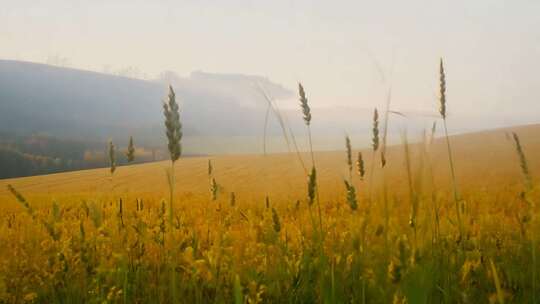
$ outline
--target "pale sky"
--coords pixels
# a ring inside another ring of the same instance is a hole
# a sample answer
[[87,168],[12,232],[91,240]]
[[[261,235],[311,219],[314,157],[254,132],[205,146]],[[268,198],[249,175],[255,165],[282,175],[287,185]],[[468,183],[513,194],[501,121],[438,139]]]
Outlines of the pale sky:
[[[0,58],[44,62],[51,56],[66,57],[72,67],[101,71],[106,64],[115,69],[132,66],[153,77],[165,69],[186,76],[195,69],[210,72],[255,74],[269,77],[273,81],[294,89],[297,81],[303,81],[313,106],[329,106],[338,105],[368,107],[384,104],[385,87],[391,82],[393,86],[393,107],[397,110],[436,111],[438,59],[444,56],[447,72],[449,113],[455,115],[511,116],[530,115],[540,117],[540,0],[402,1],[246,1],[240,0],[218,1],[152,1],[0,0]],[[376,61],[387,76],[387,84],[383,84]]]

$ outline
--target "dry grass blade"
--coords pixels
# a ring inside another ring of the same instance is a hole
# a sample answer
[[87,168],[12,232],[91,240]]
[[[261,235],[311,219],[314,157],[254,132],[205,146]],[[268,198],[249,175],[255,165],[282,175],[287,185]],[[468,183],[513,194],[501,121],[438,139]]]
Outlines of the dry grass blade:
[[[535,209],[536,207],[534,201],[529,199],[528,195],[533,188],[532,184],[532,180],[526,158],[518,135],[513,131],[512,136],[515,144],[515,148],[519,158],[520,167],[524,178],[525,187],[525,191],[522,195],[527,203],[528,204],[529,212],[531,218],[530,220],[532,224],[535,224],[536,218]],[[536,248],[537,238],[535,232],[531,232],[531,245],[532,267],[532,284],[533,288],[532,295],[532,303],[537,303],[536,299],[537,271]]]
[[530,173],[530,172],[526,158],[520,141],[519,136],[515,133],[513,131],[512,136],[515,144],[515,148],[519,158],[519,162],[521,170],[525,180],[525,185],[528,192],[532,189],[532,179]]
[[[274,103],[273,99],[259,83],[256,83],[255,87],[257,90],[263,97],[267,103],[268,106],[267,113],[265,120],[264,143],[264,152],[266,156],[266,134],[268,109],[271,109],[277,119],[283,134],[284,139],[286,143],[288,151],[291,152],[289,137],[290,136],[294,146],[296,154],[305,174],[309,174],[300,153],[294,134],[290,126],[287,122],[286,118],[281,113],[279,109]],[[288,126],[288,131],[286,130]]]
[[490,267],[493,277],[496,289],[497,297],[499,304],[504,304],[504,295],[503,291],[501,287],[501,283],[498,275],[497,270],[494,263],[492,259],[489,259],[490,263]]
[[436,129],[437,125],[435,120],[432,125],[430,137],[430,141],[429,139],[430,146],[433,142],[435,137]]
[[392,112],[395,114],[405,116],[399,112],[396,111],[391,111],[390,108],[392,97],[392,86],[390,85],[387,96],[386,109],[384,119],[384,128],[382,141],[381,156],[381,167],[384,168],[386,164],[386,153],[387,137],[388,133],[389,115]]
[[10,184],[8,184],[7,187],[8,191],[15,196],[16,200],[31,214],[33,214],[33,210],[29,203],[23,195],[19,192]]

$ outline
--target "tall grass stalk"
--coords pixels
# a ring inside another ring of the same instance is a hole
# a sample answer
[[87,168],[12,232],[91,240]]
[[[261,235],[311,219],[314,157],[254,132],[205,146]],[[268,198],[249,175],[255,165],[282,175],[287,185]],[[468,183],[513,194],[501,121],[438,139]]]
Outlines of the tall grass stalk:
[[373,113],[372,128],[372,158],[370,167],[369,178],[369,192],[368,203],[365,209],[363,222],[361,230],[362,232],[362,247],[366,246],[365,245],[365,241],[366,231],[369,223],[372,204],[373,204],[374,173],[375,165],[376,154],[379,148],[380,141],[379,134],[379,116],[377,108],[375,108]]
[[346,159],[348,168],[349,178],[348,182],[345,178],[344,182],[346,190],[347,195],[346,196],[347,202],[352,210],[356,210],[358,206],[356,194],[356,190],[353,183],[352,178],[353,165],[352,158],[352,150],[350,138],[346,135],[345,139],[346,151]]
[[[171,163],[170,171],[168,171],[168,181],[170,193],[169,208],[169,227],[172,238],[173,236],[173,215],[174,209],[173,204],[175,180],[174,163],[180,158],[182,150],[181,145],[182,132],[181,130],[182,126],[180,120],[179,107],[176,101],[175,93],[172,87],[169,84],[169,91],[167,100],[163,104],[163,110],[165,121],[166,134],[168,141],[168,150],[170,155]],[[171,300],[174,304],[177,302],[176,295],[176,253],[173,252],[172,264],[170,270],[170,284]]]
[[267,156],[267,147],[266,149],[267,141],[267,137],[268,121],[271,108],[271,106],[269,103],[265,112],[264,124],[263,135],[263,155]]
[[381,167],[384,168],[386,164],[386,150],[387,142],[388,128],[389,120],[390,108],[392,96],[392,87],[391,84],[388,90],[386,103],[386,107],[384,119],[384,126],[382,139],[381,156]]
[[391,110],[390,109],[392,98],[392,84],[390,83],[387,94],[386,99],[386,107],[384,115],[383,131],[381,153],[380,151],[381,165],[381,175],[383,196],[384,214],[384,221],[385,225],[384,230],[385,245],[386,251],[390,255],[391,255],[388,244],[388,235],[390,216],[388,196],[388,190],[386,178],[386,166],[387,160],[386,156],[387,140],[388,132],[389,118]]
[[111,193],[114,197],[114,180],[113,180],[115,169],[116,171],[116,149],[111,139],[108,144],[108,151],[110,170],[111,192]]
[[402,144],[404,149],[405,163],[405,167],[407,179],[407,184],[409,191],[409,199],[411,208],[410,212],[409,221],[409,225],[413,231],[414,239],[414,248],[413,252],[417,250],[417,220],[418,204],[419,204],[415,185],[413,179],[411,155],[409,144],[406,131],[404,131],[402,135]]
[[168,149],[171,161],[171,167],[168,173],[168,178],[170,194],[169,207],[169,220],[172,227],[173,213],[174,186],[175,184],[174,164],[180,157],[182,152],[181,145],[182,132],[181,130],[182,126],[180,120],[179,107],[176,101],[176,96],[172,86],[169,85],[169,91],[167,99],[163,104],[163,110],[165,121],[166,134],[168,141]]
[[370,191],[369,195],[370,203],[371,204],[373,192],[374,183],[373,178],[374,174],[375,162],[376,152],[378,151],[380,143],[379,134],[379,116],[377,108],[375,108],[373,113],[372,130],[372,157],[370,173]]
[[[312,172],[314,174],[316,168],[313,149],[311,132],[311,128],[310,128],[312,116],[304,88],[301,83],[298,83],[299,99],[303,115],[303,119],[306,125],[308,133],[309,144],[312,163]],[[319,219],[319,225],[320,233],[322,234],[323,229],[321,205],[320,204],[320,197],[319,193],[318,184],[316,181],[316,175],[312,174],[313,179],[314,178],[317,204]]]
[[[512,135],[515,144],[515,148],[517,155],[518,153],[520,167],[523,175],[525,190],[524,194],[525,200],[528,205],[530,217],[530,225],[534,228],[536,220],[536,209],[534,200],[529,199],[528,196],[533,189],[532,179],[529,168],[528,163],[523,150],[519,136],[515,132]],[[537,279],[537,271],[536,246],[537,240],[536,233],[534,230],[530,232],[531,238],[531,244],[532,264],[532,303],[537,303],[536,291]]]
[[456,178],[454,162],[451,147],[448,131],[446,116],[447,118],[446,105],[446,77],[443,64],[443,60],[441,57],[439,68],[439,79],[440,83],[439,90],[439,99],[440,105],[439,112],[442,117],[445,135],[447,150],[448,155],[451,174],[451,178],[456,215],[459,229],[460,240],[463,236],[463,224],[461,219],[461,215],[459,203],[459,197]]
[[300,99],[300,103],[303,114],[303,118],[306,125],[307,126],[308,134],[309,145],[312,163],[312,166],[315,166],[315,162],[314,157],[312,141],[311,129],[310,127],[312,115],[311,114],[310,109],[306,95],[305,91],[301,83],[299,83],[298,86],[299,93]]
[[352,182],[353,160],[352,162],[352,148],[350,139],[348,135],[345,136],[346,152],[346,157],[348,169],[349,177],[349,181]]
[[268,92],[257,82],[256,88],[263,97],[267,103],[268,107],[265,116],[265,128],[263,138],[264,142],[263,147],[265,156],[266,154],[266,138],[269,110],[271,109],[277,119],[283,134],[284,139],[286,143],[288,151],[291,152],[290,141],[292,141],[295,151],[297,157],[306,175],[309,173],[303,159],[300,154],[296,139],[290,125],[285,116],[281,112]]
[[430,195],[431,205],[433,209],[434,224],[434,228],[432,230],[432,241],[439,241],[440,227],[439,209],[435,189],[435,180],[433,170],[431,155],[430,153],[434,138],[436,130],[436,122],[433,122],[430,134],[428,138],[424,131],[424,134],[422,148],[423,158],[425,159],[427,172],[430,185]]

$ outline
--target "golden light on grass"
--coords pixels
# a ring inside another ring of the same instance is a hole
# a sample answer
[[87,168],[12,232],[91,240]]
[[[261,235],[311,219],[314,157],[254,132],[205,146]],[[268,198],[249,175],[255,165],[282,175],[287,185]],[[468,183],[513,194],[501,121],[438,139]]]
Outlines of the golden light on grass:
[[[445,138],[435,139],[435,124],[422,143],[409,142],[404,134],[402,145],[388,146],[379,137],[379,118],[377,109],[365,124],[371,128],[371,144],[356,154],[349,136],[345,136],[345,151],[317,152],[310,147],[312,166],[309,172],[297,163],[299,153],[260,155],[231,155],[183,158],[175,182],[174,164],[180,159],[182,134],[178,104],[172,86],[163,107],[169,161],[126,166],[116,171],[115,146],[109,143],[110,168],[98,169],[0,181],[0,303],[280,303],[458,303],[479,302],[534,303],[538,292],[536,251],[537,211],[535,205],[540,198],[536,176],[540,173],[540,143],[537,139],[540,125],[449,137],[446,126],[446,75],[440,62],[440,114],[444,124]],[[299,96],[304,123],[311,135],[312,117],[304,87],[299,84]],[[382,149],[389,161],[374,174],[376,156]],[[467,201],[468,210],[462,214],[456,201]],[[107,180],[113,173],[116,186],[111,190]],[[504,132],[515,132],[511,141],[505,141]],[[163,177],[163,167],[170,165],[167,178]],[[127,152],[135,150],[131,139]],[[458,180],[462,186],[458,195],[456,184]],[[312,208],[318,206],[318,221]]]

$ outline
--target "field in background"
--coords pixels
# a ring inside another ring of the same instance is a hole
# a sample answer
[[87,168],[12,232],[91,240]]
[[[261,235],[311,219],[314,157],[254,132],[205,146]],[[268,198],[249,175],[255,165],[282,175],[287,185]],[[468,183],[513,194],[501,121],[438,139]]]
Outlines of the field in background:
[[[207,168],[209,158],[213,161],[216,177],[225,192],[235,192],[240,200],[263,203],[266,194],[279,201],[286,200],[294,202],[305,197],[305,174],[296,154],[284,154],[214,156],[181,158],[175,168],[177,194],[181,197],[208,198],[208,183]],[[521,187],[521,174],[510,132],[515,132],[520,136],[534,176],[540,174],[540,125],[527,126],[453,136],[451,140],[456,160],[456,168],[459,185],[465,193],[483,191],[492,195]],[[60,200],[69,199],[76,195],[83,197],[111,194],[111,180],[108,168],[22,178],[0,180],[0,198],[4,203],[3,209],[8,206],[20,208],[15,199],[6,189],[7,184],[11,184],[29,198],[36,198],[35,205],[49,204],[55,199]],[[170,167],[170,162],[158,162],[127,166],[120,166],[115,174],[113,181],[115,196],[143,197],[155,200],[167,199],[168,191],[165,169]],[[320,195],[326,200],[343,200],[343,178],[347,176],[346,156],[344,150],[334,152],[315,152],[320,182]],[[431,151],[432,162],[438,190],[450,191],[448,160],[444,138],[435,139]],[[403,146],[393,146],[388,149],[388,170],[392,191],[406,187],[403,151]],[[371,150],[363,150],[366,168],[370,168]],[[413,145],[413,161],[419,152]],[[309,155],[305,152],[302,156],[305,161],[309,160]],[[359,188],[359,195],[363,195],[367,189]],[[351,135],[353,146],[355,137]]]
[[[168,188],[165,170],[171,166],[169,161],[118,167],[112,179],[108,168],[14,179],[0,180],[0,241],[3,245],[0,249],[0,302],[64,301],[79,302],[85,299],[117,303],[151,302],[230,303],[286,302],[369,303],[530,303],[539,296],[536,273],[540,269],[531,258],[531,248],[538,246],[532,241],[539,225],[529,223],[522,197],[523,179],[511,132],[519,134],[535,186],[540,172],[540,124],[451,137],[466,233],[459,238],[453,205],[445,139],[436,139],[429,148],[429,156],[424,155],[419,144],[411,144],[412,192],[407,176],[404,147],[400,145],[388,147],[387,164],[383,178],[378,156],[370,188],[371,150],[363,150],[367,174],[362,182],[354,175],[353,182],[357,188],[359,209],[353,212],[347,204],[343,180],[348,177],[345,151],[315,153],[322,212],[321,231],[316,204],[309,208],[306,202],[306,175],[295,154],[246,155],[181,158],[175,166],[175,216],[170,223],[162,201],[168,201]],[[215,202],[211,198],[208,159],[213,163],[213,176],[219,185]],[[7,189],[8,183],[21,193],[32,208],[25,208]],[[416,226],[409,225],[412,201],[419,202]],[[436,229],[434,204],[438,206],[439,225]],[[526,195],[538,201],[537,189]],[[428,175],[429,164],[434,174],[433,184]],[[302,154],[304,161],[309,165],[309,154]]]

